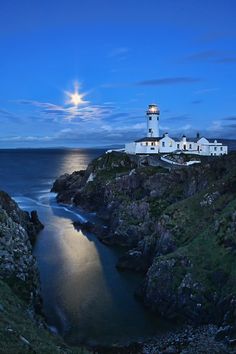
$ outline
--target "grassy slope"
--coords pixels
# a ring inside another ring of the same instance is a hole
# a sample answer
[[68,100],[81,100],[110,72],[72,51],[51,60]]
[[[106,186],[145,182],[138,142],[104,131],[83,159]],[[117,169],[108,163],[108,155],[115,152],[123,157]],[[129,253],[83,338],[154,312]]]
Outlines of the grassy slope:
[[51,334],[45,329],[37,325],[30,317],[27,311],[27,308],[24,302],[19,299],[5,282],[0,281],[0,353],[14,354],[36,353],[50,354],[55,353],[89,353],[85,350],[81,349],[69,349],[60,339],[60,338]]
[[[224,297],[230,292],[236,292],[236,260],[234,247],[227,247],[224,241],[231,241],[231,245],[236,243],[236,235],[229,227],[232,220],[232,215],[236,209],[236,196],[229,184],[229,191],[221,192],[210,205],[201,205],[202,201],[209,195],[213,195],[216,191],[220,190],[220,185],[224,184],[224,188],[230,182],[236,183],[236,180],[232,181],[231,176],[221,181],[207,190],[192,197],[176,203],[167,208],[164,213],[170,217],[167,226],[174,234],[178,247],[174,254],[166,256],[167,257],[180,254],[188,257],[193,265],[192,272],[194,278],[200,280],[207,288],[210,293],[216,290],[220,291]],[[217,288],[223,285],[212,280],[212,272],[224,272],[225,282],[223,288]]]

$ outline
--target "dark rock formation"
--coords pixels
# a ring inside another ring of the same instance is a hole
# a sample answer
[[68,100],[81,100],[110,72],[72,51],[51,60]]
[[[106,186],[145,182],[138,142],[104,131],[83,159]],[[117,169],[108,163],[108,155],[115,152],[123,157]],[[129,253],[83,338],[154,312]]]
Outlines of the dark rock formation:
[[181,354],[204,354],[202,353],[220,354],[235,353],[235,345],[234,341],[230,340],[222,342],[218,341],[215,337],[217,334],[217,327],[212,325],[202,326],[197,328],[193,328],[189,326],[185,328],[167,333],[154,338],[145,342],[131,343],[128,345],[123,346],[115,345],[107,347],[97,347],[95,352],[99,354]]
[[68,353],[88,353],[87,350],[76,348],[68,348],[62,340],[49,332],[46,324],[44,320],[41,316],[42,311],[40,292],[40,284],[38,271],[36,262],[32,252],[32,246],[38,233],[43,227],[38,218],[36,211],[31,212],[31,215],[20,209],[15,201],[11,199],[7,193],[0,191],[0,341],[1,345],[0,349],[0,353],[59,353],[63,354]]
[[[236,154],[214,158],[203,157],[200,164],[189,167],[178,168],[166,166],[157,158],[130,156],[120,153],[111,153],[94,160],[85,171],[62,177],[54,184],[53,190],[58,192],[58,202],[71,202],[89,211],[95,211],[103,219],[107,226],[106,232],[102,233],[97,229],[100,239],[109,244],[118,244],[126,247],[126,251],[117,264],[118,269],[131,269],[145,273],[144,281],[137,293],[147,307],[167,318],[196,324],[209,323],[232,327],[231,333],[236,333],[236,309],[235,305],[236,287],[235,275],[236,263],[235,259],[236,241]],[[90,225],[90,232],[95,227]]]
[[36,211],[32,211],[31,216],[26,212],[22,211],[18,206],[16,202],[11,199],[7,193],[1,191],[0,194],[0,279],[4,279],[13,289],[17,289],[18,293],[28,302],[36,307],[40,307],[40,287],[37,266],[34,258],[32,254],[32,244],[35,240],[36,235],[43,227],[38,218]]

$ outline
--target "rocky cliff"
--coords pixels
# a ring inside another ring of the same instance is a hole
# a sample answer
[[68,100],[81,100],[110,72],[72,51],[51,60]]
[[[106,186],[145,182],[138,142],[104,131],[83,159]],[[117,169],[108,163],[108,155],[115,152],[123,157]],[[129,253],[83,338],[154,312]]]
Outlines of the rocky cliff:
[[32,246],[38,233],[43,227],[39,220],[35,211],[30,214],[21,210],[15,202],[11,199],[7,193],[0,191],[0,345],[0,353],[14,354],[21,353],[81,353],[81,349],[75,350],[69,349],[60,339],[50,334],[44,321],[39,314],[41,310],[40,286],[38,270],[35,259],[32,253]]
[[31,215],[21,210],[15,202],[10,198],[8,194],[4,192],[0,192],[0,278],[10,285],[14,290],[18,292],[23,299],[24,299],[34,307],[39,306],[40,300],[39,294],[40,290],[38,272],[35,260],[32,254],[32,245],[38,232],[43,228],[43,226],[38,219],[36,212],[32,212]]
[[189,167],[175,168],[166,165],[156,157],[137,157],[119,153],[110,153],[102,156],[92,162],[85,171],[75,172],[71,175],[63,175],[54,183],[53,191],[57,192],[57,202],[70,203],[96,213],[105,221],[106,229],[89,223],[80,226],[97,233],[100,239],[108,244],[120,244],[127,250],[116,266],[120,269],[131,269],[143,272],[144,280],[136,294],[149,308],[167,318],[196,324],[213,323],[227,325],[229,333],[235,333],[236,329],[236,197],[236,153],[218,158],[202,158],[201,164]]

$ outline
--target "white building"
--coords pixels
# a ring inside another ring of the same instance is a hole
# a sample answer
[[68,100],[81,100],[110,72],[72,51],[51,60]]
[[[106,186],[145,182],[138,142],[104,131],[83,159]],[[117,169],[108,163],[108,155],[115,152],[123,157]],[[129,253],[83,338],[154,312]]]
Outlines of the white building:
[[216,140],[211,140],[204,137],[200,137],[198,133],[196,138],[188,140],[184,134],[180,140],[172,139],[166,132],[161,138],[159,135],[159,121],[160,111],[156,104],[150,104],[146,113],[147,117],[147,136],[143,138],[127,144],[125,146],[125,152],[131,154],[148,154],[171,153],[178,153],[193,154],[207,156],[219,156],[228,153],[228,147],[224,145]]

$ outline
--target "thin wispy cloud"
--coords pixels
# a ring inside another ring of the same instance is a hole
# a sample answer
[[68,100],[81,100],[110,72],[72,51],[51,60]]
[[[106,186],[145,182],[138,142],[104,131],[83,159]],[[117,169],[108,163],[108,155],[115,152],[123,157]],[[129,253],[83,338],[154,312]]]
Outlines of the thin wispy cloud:
[[222,64],[233,63],[231,64],[236,63],[236,56],[232,57],[227,57],[216,60],[216,62],[220,64],[220,63]]
[[235,51],[211,50],[207,50],[209,51],[204,51],[196,53],[194,53],[188,56],[184,59],[184,61],[195,62],[207,62],[219,64],[236,63],[236,55]]
[[190,103],[197,105],[195,104],[200,104],[204,101],[200,100],[194,100]]
[[125,58],[127,54],[128,52],[129,54],[130,49],[126,47],[120,47],[113,49],[108,55],[108,57],[113,58],[119,58],[117,59]]
[[223,120],[230,121],[236,121],[236,115],[234,116],[230,116],[223,118]]
[[12,119],[18,118],[18,116],[16,114],[4,109],[0,109],[0,116],[1,118]]
[[218,89],[220,88],[203,88],[205,89],[201,89],[194,92],[194,94],[198,95],[202,95],[215,92],[220,90]]
[[94,105],[74,106],[69,107],[65,106],[57,105],[47,102],[43,102],[32,100],[18,100],[17,103],[25,105],[29,105],[38,109],[41,115],[40,117],[48,119],[48,118],[54,121],[61,120],[71,121],[76,120],[98,120],[112,114],[114,110],[114,106],[104,105]]
[[191,119],[190,115],[188,114],[180,114],[182,115],[177,115],[166,117],[168,118],[162,119],[165,121],[169,121],[170,123],[172,122],[181,121],[185,121]]
[[200,41],[205,42],[214,42],[224,40],[231,40],[236,38],[236,31],[230,31],[218,30],[220,31],[208,32],[204,34],[204,35],[199,38]]
[[191,77],[185,76],[187,77],[182,76],[184,77],[171,77],[163,78],[151,79],[143,80],[135,82],[120,82],[106,83],[101,85],[102,88],[120,88],[124,87],[141,86],[163,86],[180,85],[193,84],[202,81],[204,81],[200,78]]
[[235,136],[236,130],[236,124],[229,124],[231,125],[227,125],[224,127],[231,128],[232,128],[234,132],[234,136]]
[[196,53],[194,53],[190,55],[185,58],[186,61],[203,61],[208,60],[213,58],[213,59],[217,58],[223,54],[221,53],[225,53],[224,52],[215,50],[207,50],[209,51],[204,51]]
[[52,137],[48,136],[3,136],[5,137],[0,136],[0,141],[3,142],[38,142],[44,142],[51,141]]
[[202,81],[202,79],[193,77],[169,77],[165,78],[155,79],[144,80],[137,82],[136,85],[141,86],[153,86],[170,85],[189,84],[195,83],[201,81]]

